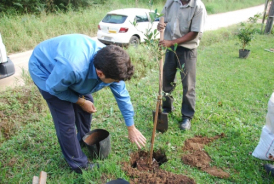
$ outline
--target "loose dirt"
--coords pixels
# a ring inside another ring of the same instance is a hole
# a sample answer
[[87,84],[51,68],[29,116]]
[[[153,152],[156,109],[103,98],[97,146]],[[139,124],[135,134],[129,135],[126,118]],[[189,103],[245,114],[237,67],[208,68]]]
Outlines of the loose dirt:
[[154,151],[153,156],[154,160],[153,161],[150,168],[148,164],[149,153],[144,151],[136,152],[131,154],[130,164],[126,162],[122,163],[122,168],[127,174],[127,175],[131,177],[130,184],[183,184],[181,183],[188,184],[195,184],[195,181],[193,179],[183,175],[180,175],[165,171],[159,168],[159,166],[165,162],[167,162],[167,159],[163,151],[159,150],[155,152]]
[[184,164],[199,168],[200,169],[204,171],[213,176],[215,176],[221,178],[228,178],[230,175],[222,170],[216,167],[211,167],[210,165],[211,159],[209,155],[203,150],[204,146],[214,141],[215,140],[225,136],[224,134],[209,138],[199,136],[186,140],[184,145],[183,150],[188,152],[188,154],[182,156],[182,160]]

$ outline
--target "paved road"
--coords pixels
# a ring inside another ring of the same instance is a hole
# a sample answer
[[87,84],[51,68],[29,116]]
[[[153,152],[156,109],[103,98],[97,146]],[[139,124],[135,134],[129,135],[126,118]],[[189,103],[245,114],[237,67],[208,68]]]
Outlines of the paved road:
[[[253,17],[254,15],[258,13],[262,13],[264,10],[264,5],[260,5],[260,6],[253,7],[245,9],[230,12],[211,15],[208,16],[205,29],[206,31],[215,30],[222,27],[226,27],[235,24],[248,20],[249,17]],[[12,87],[16,85],[24,85],[22,78],[21,79],[22,70],[23,68],[26,72],[27,71],[28,61],[32,52],[32,50],[26,52],[14,54],[9,55],[9,57],[13,62],[15,66],[16,71],[14,75],[7,78],[3,79],[0,80],[0,91],[6,89],[6,87]]]

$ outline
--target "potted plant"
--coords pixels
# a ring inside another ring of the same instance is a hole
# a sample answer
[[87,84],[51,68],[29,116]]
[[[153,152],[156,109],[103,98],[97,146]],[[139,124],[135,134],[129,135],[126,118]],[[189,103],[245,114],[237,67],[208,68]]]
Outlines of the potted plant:
[[237,34],[236,34],[239,40],[241,45],[241,49],[239,49],[239,57],[242,58],[246,58],[249,56],[250,52],[250,50],[246,49],[246,46],[250,44],[250,43],[253,39],[255,34],[257,31],[257,30],[254,26],[257,21],[259,17],[259,14],[254,15],[254,17],[250,17],[247,23],[241,23],[241,26],[238,30]]

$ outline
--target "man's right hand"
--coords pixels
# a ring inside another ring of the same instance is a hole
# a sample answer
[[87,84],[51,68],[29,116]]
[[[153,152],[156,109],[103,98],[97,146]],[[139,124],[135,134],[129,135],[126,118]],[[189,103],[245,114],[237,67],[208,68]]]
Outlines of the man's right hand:
[[163,31],[161,30],[165,29],[166,25],[165,23],[158,23],[157,28],[158,31]]

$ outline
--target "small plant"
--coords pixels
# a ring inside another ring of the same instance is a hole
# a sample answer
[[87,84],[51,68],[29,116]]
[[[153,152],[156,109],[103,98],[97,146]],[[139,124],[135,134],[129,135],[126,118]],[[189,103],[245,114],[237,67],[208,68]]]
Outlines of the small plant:
[[254,36],[257,31],[257,28],[256,30],[255,25],[260,15],[261,14],[257,14],[253,16],[255,17],[250,17],[248,21],[249,22],[244,23],[242,22],[237,34],[236,34],[241,44],[242,51],[243,50],[245,50],[246,46],[250,44],[250,43],[254,38]]

